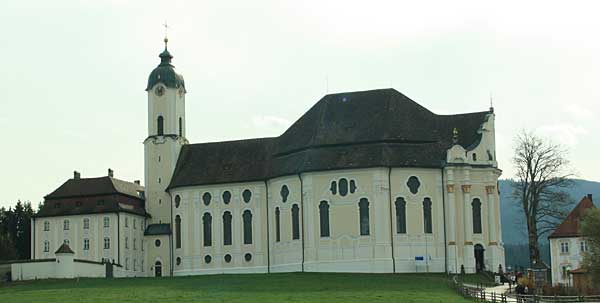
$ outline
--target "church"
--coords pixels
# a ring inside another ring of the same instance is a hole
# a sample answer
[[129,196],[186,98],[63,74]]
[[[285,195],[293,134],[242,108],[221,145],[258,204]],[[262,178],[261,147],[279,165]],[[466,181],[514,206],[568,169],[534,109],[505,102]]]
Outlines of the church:
[[[130,276],[192,275],[225,273],[322,272],[412,273],[417,272],[475,272],[483,269],[496,271],[504,262],[497,181],[502,171],[497,166],[493,107],[486,111],[438,116],[393,88],[325,95],[279,137],[192,144],[186,138],[186,86],[183,76],[176,72],[165,38],[165,50],[159,55],[160,63],[150,74],[147,84],[148,134],[144,141],[144,186],[115,179],[112,175],[101,178],[120,200],[113,210],[83,205],[51,208],[52,195],[47,196],[43,207],[34,220],[38,222],[32,233],[34,247],[59,246],[64,242],[57,235],[53,239],[59,243],[46,244],[42,228],[49,217],[60,224],[73,215],[80,221],[93,214],[99,216],[94,222],[100,222],[106,213],[116,213],[117,229],[109,235],[118,238],[118,248],[84,256],[74,248],[75,257],[100,262],[105,259],[121,265],[127,260]],[[76,189],[68,193],[76,196],[98,185],[76,174],[70,181]],[[137,227],[127,239],[122,238],[125,217]],[[99,227],[98,233],[105,233],[104,244],[109,232]],[[130,250],[133,245],[139,246],[134,255]],[[77,203],[99,203],[85,200]],[[42,256],[33,252],[34,259]]]

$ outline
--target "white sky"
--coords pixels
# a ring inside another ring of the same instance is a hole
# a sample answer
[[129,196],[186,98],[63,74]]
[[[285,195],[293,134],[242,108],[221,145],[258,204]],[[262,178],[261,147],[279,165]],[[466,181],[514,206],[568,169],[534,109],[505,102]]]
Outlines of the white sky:
[[600,181],[600,165],[596,154],[600,149],[600,127],[596,118],[600,111],[600,35],[599,1],[307,1],[127,1],[123,0],[33,1],[4,1],[0,10],[1,109],[0,114],[2,173],[0,177],[0,206],[13,205],[18,198],[36,203],[79,170],[84,178],[105,175],[107,168],[114,168],[116,177],[127,180],[143,179],[143,141],[147,135],[145,86],[149,73],[159,63],[165,18],[171,26],[169,48],[174,57],[173,63],[186,79],[187,97],[187,135],[191,143],[279,135],[325,94],[328,81],[329,93],[393,87],[439,115],[487,110],[492,92],[496,114],[498,155],[504,179],[513,176],[510,160],[514,134],[522,129],[532,129],[568,146],[573,167],[580,178]]

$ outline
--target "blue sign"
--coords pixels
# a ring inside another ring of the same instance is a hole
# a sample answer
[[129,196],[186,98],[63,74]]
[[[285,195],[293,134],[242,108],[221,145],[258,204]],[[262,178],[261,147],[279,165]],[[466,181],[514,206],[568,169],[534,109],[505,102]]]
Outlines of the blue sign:
[[415,256],[415,261],[424,261],[424,256]]

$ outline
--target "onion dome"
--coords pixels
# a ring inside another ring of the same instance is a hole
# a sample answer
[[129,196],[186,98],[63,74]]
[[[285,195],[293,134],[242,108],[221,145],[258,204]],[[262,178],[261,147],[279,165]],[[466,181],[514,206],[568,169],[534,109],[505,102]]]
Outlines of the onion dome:
[[161,62],[151,73],[148,80],[148,84],[146,90],[147,91],[153,88],[156,84],[161,83],[170,88],[176,88],[183,87],[185,91],[184,79],[182,75],[176,73],[175,68],[171,63],[173,57],[167,49],[167,43],[169,39],[165,38],[165,50],[158,56],[161,58]]

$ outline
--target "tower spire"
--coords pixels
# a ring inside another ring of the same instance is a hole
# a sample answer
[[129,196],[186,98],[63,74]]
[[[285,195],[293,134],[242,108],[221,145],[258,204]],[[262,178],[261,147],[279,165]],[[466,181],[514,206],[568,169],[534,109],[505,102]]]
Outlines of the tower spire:
[[168,38],[168,31],[169,27],[166,20],[165,19],[165,23],[163,25],[165,29],[165,31],[164,40],[163,40],[165,44],[165,50],[167,50]]

